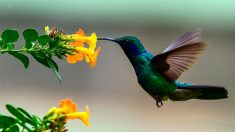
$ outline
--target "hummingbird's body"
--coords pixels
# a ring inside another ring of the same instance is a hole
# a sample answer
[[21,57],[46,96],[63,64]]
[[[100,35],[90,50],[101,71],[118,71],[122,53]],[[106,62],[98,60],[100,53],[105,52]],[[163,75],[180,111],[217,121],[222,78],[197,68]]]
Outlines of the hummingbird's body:
[[212,86],[194,85],[187,83],[183,83],[175,80],[182,74],[183,71],[187,70],[194,61],[196,57],[204,48],[205,44],[199,41],[199,31],[194,31],[196,32],[191,32],[184,35],[174,42],[162,53],[158,55],[154,56],[144,48],[143,44],[136,37],[132,36],[128,36],[120,38],[115,39],[109,38],[100,38],[100,40],[110,40],[118,43],[121,47],[130,61],[134,68],[138,79],[138,82],[144,90],[156,100],[158,106],[162,106],[162,100],[165,100],[169,98],[174,101],[179,101],[191,99],[219,99],[227,97],[227,91],[222,87]]
[[132,53],[130,54],[126,54],[133,66],[135,70],[135,72],[137,76],[138,82],[146,92],[150,94],[152,96],[157,95],[157,93],[165,94],[167,95],[167,93],[172,92],[176,89],[176,86],[174,82],[169,80],[165,78],[160,74],[159,73],[154,71],[150,65],[151,65],[150,62],[154,56],[150,53],[148,51],[144,50],[142,53],[133,55]]

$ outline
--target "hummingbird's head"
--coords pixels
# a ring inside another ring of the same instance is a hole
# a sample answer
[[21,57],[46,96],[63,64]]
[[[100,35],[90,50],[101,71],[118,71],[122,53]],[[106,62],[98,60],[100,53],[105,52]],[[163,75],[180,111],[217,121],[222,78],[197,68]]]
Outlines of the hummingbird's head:
[[98,40],[105,40],[112,41],[118,43],[127,55],[138,55],[146,51],[145,50],[145,49],[140,41],[137,37],[133,36],[124,36],[126,37],[116,38],[98,38]]

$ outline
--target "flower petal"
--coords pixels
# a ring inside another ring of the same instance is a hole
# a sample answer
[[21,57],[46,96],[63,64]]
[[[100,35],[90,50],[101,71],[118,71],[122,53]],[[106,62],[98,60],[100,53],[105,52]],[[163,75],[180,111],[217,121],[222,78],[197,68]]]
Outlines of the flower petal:
[[96,34],[94,33],[92,33],[90,37],[86,40],[86,43],[90,44],[89,45],[89,49],[95,50],[94,49],[96,48],[97,38]]
[[79,28],[79,31],[76,32],[77,35],[84,37],[86,37],[85,33],[84,33],[83,29]]
[[89,124],[89,108],[90,107],[86,106],[86,111],[84,112],[76,112],[67,114],[66,117],[67,120],[78,119],[80,119],[88,128]]
[[[89,65],[92,67],[94,67],[96,65],[96,61],[98,56],[100,52],[100,46],[95,52],[96,47],[97,39],[96,33],[92,33],[90,36],[86,36],[86,35],[82,29],[78,29],[80,30],[75,33],[77,34],[68,35],[64,35],[63,38],[66,38],[74,40],[73,42],[70,42],[70,46],[74,46],[76,54],[72,55],[67,55],[67,60],[68,62],[73,64],[77,62],[77,61],[81,61],[85,57],[86,62],[91,64]],[[88,46],[88,48],[84,46],[84,44],[85,42]]]
[[64,110],[63,112],[66,113],[70,113],[78,111],[77,110],[77,105],[74,103],[73,103],[71,99],[64,99],[66,100],[61,100],[60,104],[59,105],[60,108]]

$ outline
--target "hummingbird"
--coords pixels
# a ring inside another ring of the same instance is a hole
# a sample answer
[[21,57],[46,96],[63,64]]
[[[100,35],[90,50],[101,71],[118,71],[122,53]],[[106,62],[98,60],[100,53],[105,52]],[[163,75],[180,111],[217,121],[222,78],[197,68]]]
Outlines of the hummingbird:
[[174,101],[184,101],[192,99],[207,100],[223,99],[228,97],[228,91],[223,87],[218,86],[200,85],[177,81],[184,71],[188,70],[195,61],[200,53],[206,48],[206,43],[200,41],[200,30],[194,30],[183,35],[176,40],[171,43],[163,52],[155,56],[145,49],[145,48],[141,42],[137,37],[133,36],[127,36],[119,38],[98,38],[98,40],[105,40],[112,41],[116,43],[120,46],[131,63],[134,69],[139,83],[142,88],[151,96],[155,99],[157,107],[163,106],[163,101],[171,100]]

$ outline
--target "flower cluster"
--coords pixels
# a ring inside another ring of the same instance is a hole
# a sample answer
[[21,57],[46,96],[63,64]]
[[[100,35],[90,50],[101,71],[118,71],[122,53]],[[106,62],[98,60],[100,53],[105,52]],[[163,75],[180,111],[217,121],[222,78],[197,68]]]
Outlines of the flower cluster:
[[89,126],[89,108],[90,107],[86,106],[86,111],[84,112],[78,112],[77,109],[77,104],[76,104],[70,99],[65,99],[60,101],[59,108],[55,107],[52,107],[49,111],[47,115],[46,115],[44,119],[52,121],[57,121],[62,119],[63,121],[63,123],[65,123],[70,120],[75,119],[79,119],[87,126]]
[[[89,36],[86,36],[86,35],[82,29],[80,29],[74,34],[65,35],[64,31],[60,29],[55,28],[49,29],[49,27],[45,27],[45,32],[52,37],[59,37],[63,41],[70,42],[65,46],[67,46],[73,49],[74,47],[74,50],[65,56],[67,56],[67,62],[73,64],[79,61],[82,61],[85,57],[86,62],[91,64],[89,65],[92,67],[94,67],[96,65],[96,61],[98,56],[100,52],[100,47],[96,49],[97,37],[95,33],[93,33]],[[86,48],[87,47],[89,48]]]
[[76,104],[70,99],[65,99],[60,101],[58,109],[57,107],[52,107],[49,111],[42,119],[38,117],[35,115],[30,114],[25,110],[22,108],[17,108],[9,104],[6,105],[7,110],[12,114],[12,116],[8,116],[6,115],[0,114],[0,131],[7,132],[66,132],[69,130],[66,128],[66,124],[67,124],[69,120],[75,119],[79,119],[87,126],[89,126],[89,108],[90,107],[86,106],[86,111],[82,112],[77,111],[77,104]]
[[0,37],[0,54],[5,54],[7,53],[19,60],[23,64],[25,68],[28,68],[30,61],[27,55],[30,55],[39,63],[48,68],[49,67],[59,80],[61,83],[61,78],[59,72],[59,68],[57,64],[54,60],[56,57],[61,60],[66,58],[68,63],[73,64],[77,62],[85,59],[87,63],[89,63],[91,67],[95,67],[97,59],[100,52],[100,47],[97,48],[97,37],[95,33],[93,33],[88,37],[81,28],[74,34],[66,34],[64,30],[55,27],[49,28],[47,25],[45,28],[45,34],[41,35],[34,29],[27,29],[23,31],[23,35],[25,42],[24,46],[19,49],[15,49],[15,43],[19,38],[19,34],[17,30],[13,29],[8,29],[4,31]]

